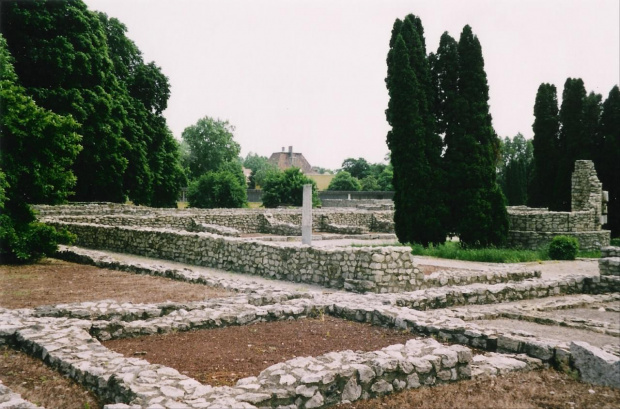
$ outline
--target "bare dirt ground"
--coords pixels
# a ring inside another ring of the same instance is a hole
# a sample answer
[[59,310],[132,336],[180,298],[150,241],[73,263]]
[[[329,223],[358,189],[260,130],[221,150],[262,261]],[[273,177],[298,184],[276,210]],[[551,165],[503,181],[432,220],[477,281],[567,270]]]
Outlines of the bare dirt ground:
[[185,283],[161,277],[145,276],[72,263],[51,259],[45,259],[37,264],[25,265],[0,265],[0,307],[9,308],[31,308],[42,305],[114,299],[120,302],[149,303],[172,301],[197,301],[215,297],[230,296],[230,292],[201,285]]
[[468,380],[452,384],[406,391],[385,397],[335,406],[339,409],[403,409],[407,408],[426,409],[535,409],[575,409],[579,408],[596,409],[615,409],[620,407],[620,390],[604,387],[599,387],[576,381],[567,375],[553,370],[511,373],[506,375],[492,378]]
[[102,405],[93,393],[86,390],[74,382],[48,367],[41,361],[25,354],[7,347],[0,347],[0,378],[5,386],[9,387],[13,392],[21,394],[23,398],[37,405],[50,409],[91,409],[103,407]]
[[108,341],[103,343],[106,347],[129,357],[139,357],[148,361],[172,367],[184,374],[206,384],[215,385],[234,385],[238,379],[257,375],[269,366],[300,356],[316,356],[334,351],[350,350],[371,351],[395,344],[404,343],[415,336],[401,331],[348,321],[327,316],[315,319],[304,319],[293,321],[282,321],[249,325],[143,337]]

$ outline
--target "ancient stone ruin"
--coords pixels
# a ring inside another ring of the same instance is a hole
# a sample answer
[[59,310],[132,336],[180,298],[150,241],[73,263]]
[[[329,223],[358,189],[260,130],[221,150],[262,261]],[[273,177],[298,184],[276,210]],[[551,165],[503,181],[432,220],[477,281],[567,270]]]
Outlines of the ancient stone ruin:
[[529,249],[536,249],[546,246],[556,235],[565,235],[577,237],[581,249],[588,250],[599,249],[610,244],[610,231],[602,229],[602,224],[606,223],[607,208],[606,210],[607,192],[602,190],[602,185],[598,178],[592,161],[578,160],[575,164],[575,170],[572,175],[571,212],[557,212],[539,208],[531,208],[523,206],[509,207],[508,212],[510,224],[510,229],[508,235],[508,246]]

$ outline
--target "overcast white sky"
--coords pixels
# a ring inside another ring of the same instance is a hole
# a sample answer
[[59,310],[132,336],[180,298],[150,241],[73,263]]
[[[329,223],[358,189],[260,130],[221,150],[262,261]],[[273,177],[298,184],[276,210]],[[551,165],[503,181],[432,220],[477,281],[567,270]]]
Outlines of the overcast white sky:
[[314,166],[338,168],[346,157],[363,157],[372,162],[382,161],[388,150],[384,140],[389,127],[385,119],[388,96],[384,82],[389,38],[393,21],[412,12],[422,18],[428,52],[435,51],[442,33],[447,31],[458,40],[463,26],[469,24],[481,42],[490,89],[490,103],[494,127],[499,136],[512,136],[520,132],[530,139],[536,90],[542,81],[556,84],[560,98],[566,77],[582,77],[588,90],[607,95],[612,87],[620,82],[620,2],[616,0],[422,0],[414,1],[370,0],[86,0],[88,7],[117,18],[128,27],[128,35],[142,51],[147,62],[154,61],[170,79],[171,95],[165,115],[174,134],[179,140],[183,130],[205,116],[226,119],[236,127],[234,134],[244,156],[251,151],[265,156],[291,145]]

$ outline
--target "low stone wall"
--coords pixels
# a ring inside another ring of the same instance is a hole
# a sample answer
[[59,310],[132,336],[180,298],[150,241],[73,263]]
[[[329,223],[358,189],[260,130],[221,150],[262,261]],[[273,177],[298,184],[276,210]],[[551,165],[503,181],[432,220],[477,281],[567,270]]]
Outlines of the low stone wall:
[[572,175],[571,184],[571,212],[557,212],[539,208],[530,208],[523,206],[507,207],[510,227],[507,243],[510,247],[529,249],[538,249],[547,246],[556,235],[567,235],[577,238],[582,250],[595,250],[603,246],[608,246],[610,241],[610,231],[602,230],[602,224],[605,219],[606,208],[604,204],[606,197],[602,189],[602,185],[597,176],[593,161],[579,160],[575,164],[575,169]]
[[599,260],[599,271],[602,276],[620,276],[620,247],[609,246],[601,248],[601,257]]
[[[57,220],[65,222],[101,224],[112,226],[122,226],[164,228],[192,231],[197,224],[215,225],[234,229],[244,233],[255,233],[293,235],[301,235],[301,209],[160,209],[123,205],[112,205],[108,207],[101,205],[86,205],[75,206],[66,205],[62,206],[36,206],[40,220],[44,222]],[[349,209],[313,209],[313,231],[333,232],[332,225],[349,226],[364,231],[388,233],[394,233],[393,211]],[[118,208],[118,213],[113,212]]]
[[322,207],[327,208],[333,207],[346,208],[363,208],[367,209],[372,208],[376,210],[393,210],[394,205],[393,200],[383,199],[357,199],[359,200],[351,199],[322,199]]
[[610,242],[610,231],[605,230],[582,232],[537,232],[508,230],[507,245],[510,247],[526,249],[531,249],[533,250],[543,248],[549,245],[554,237],[558,235],[567,235],[577,238],[581,250],[596,250],[604,246],[608,246]]
[[208,233],[194,233],[164,229],[110,226],[80,223],[57,222],[47,222],[55,227],[64,227],[78,236],[78,245],[91,248],[104,249],[166,259],[190,264],[206,266],[290,281],[309,283],[359,292],[399,292],[415,290],[423,280],[423,274],[416,268],[409,247],[355,248],[327,249],[304,246],[293,246],[283,243],[270,243],[215,236]]
[[600,229],[600,224],[594,222],[595,214],[594,210],[589,211],[567,212],[552,212],[546,209],[515,207],[508,207],[509,222],[511,230],[534,232],[556,232],[559,234],[574,232],[591,231]]

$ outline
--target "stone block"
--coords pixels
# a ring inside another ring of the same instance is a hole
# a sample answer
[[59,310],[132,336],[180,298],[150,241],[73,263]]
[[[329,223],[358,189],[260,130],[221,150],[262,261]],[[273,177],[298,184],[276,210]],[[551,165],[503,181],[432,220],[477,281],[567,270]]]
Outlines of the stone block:
[[594,384],[613,387],[620,388],[620,358],[601,349],[593,346],[586,342],[575,341],[570,344],[570,350],[575,367],[579,372],[582,380]]

